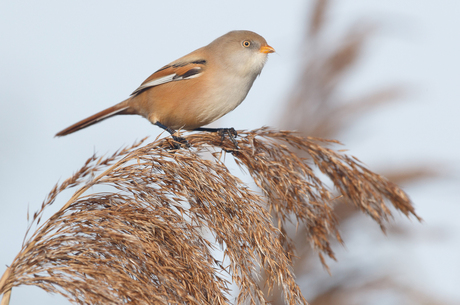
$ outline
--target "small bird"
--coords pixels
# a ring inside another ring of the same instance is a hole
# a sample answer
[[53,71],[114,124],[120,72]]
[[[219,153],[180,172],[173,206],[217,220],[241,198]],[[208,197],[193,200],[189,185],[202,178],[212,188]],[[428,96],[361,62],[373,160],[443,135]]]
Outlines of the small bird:
[[200,128],[214,121],[236,108],[246,97],[255,79],[261,72],[267,59],[268,54],[275,51],[262,36],[250,31],[232,31],[216,39],[206,46],[196,50],[176,60],[156,71],[149,77],[124,101],[91,116],[57,133],[58,137],[67,135],[116,115],[129,114],[136,114],[144,117],[154,124],[169,132],[175,140],[181,142],[182,138],[174,136],[177,129],[227,132],[231,129],[234,133],[233,128]]

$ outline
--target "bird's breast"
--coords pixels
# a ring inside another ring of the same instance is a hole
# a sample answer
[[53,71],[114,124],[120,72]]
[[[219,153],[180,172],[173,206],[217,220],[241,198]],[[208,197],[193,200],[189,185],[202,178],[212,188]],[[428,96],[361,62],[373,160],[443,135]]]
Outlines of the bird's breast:
[[232,77],[228,76],[224,78],[215,80],[215,85],[209,86],[208,91],[204,100],[199,114],[197,114],[200,121],[206,122],[204,125],[208,124],[218,119],[229,112],[235,109],[244,100],[253,84],[255,77],[242,77],[234,76]]

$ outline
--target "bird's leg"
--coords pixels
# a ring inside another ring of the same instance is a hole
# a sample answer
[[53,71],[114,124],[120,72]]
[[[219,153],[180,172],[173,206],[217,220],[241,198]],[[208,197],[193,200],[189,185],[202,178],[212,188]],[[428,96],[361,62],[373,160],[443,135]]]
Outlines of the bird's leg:
[[198,131],[215,132],[219,133],[221,136],[221,140],[222,142],[227,134],[230,140],[234,145],[237,150],[239,149],[238,145],[235,139],[238,135],[237,131],[232,127],[233,128],[205,128],[202,127],[194,129],[194,131]]
[[176,130],[164,125],[157,121],[155,124],[156,125],[161,128],[170,133],[174,141],[178,143],[174,145],[174,148],[177,149],[181,148],[181,144],[184,144],[186,148],[190,147],[190,146],[188,142],[185,138],[179,136],[175,136],[176,132]]

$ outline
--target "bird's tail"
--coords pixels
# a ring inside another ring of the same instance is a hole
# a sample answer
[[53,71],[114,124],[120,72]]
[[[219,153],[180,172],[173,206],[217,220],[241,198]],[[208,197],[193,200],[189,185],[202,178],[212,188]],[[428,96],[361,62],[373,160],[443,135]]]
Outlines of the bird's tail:
[[75,132],[79,130],[87,127],[106,119],[119,114],[131,114],[127,100],[106,109],[93,115],[74,124],[57,133],[55,136],[58,137],[67,135]]

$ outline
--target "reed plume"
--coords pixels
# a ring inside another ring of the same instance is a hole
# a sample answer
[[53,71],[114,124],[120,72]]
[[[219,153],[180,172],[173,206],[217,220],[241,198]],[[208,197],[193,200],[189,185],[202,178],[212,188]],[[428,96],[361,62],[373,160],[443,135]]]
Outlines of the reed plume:
[[[332,237],[341,241],[331,204],[333,200],[332,189],[317,174],[317,168],[330,179],[340,196],[347,198],[381,225],[391,216],[388,203],[405,215],[418,218],[407,195],[393,183],[367,169],[358,161],[330,147],[338,143],[316,138],[305,138],[291,132],[262,129],[239,132],[237,151],[231,141],[213,133],[189,134],[185,136],[192,148],[176,150],[170,137],[145,144],[144,140],[104,158],[92,156],[79,171],[53,188],[38,212],[33,215],[31,225],[37,225],[35,232],[26,238],[22,248],[0,280],[0,291],[6,300],[13,287],[21,285],[35,285],[49,292],[61,294],[76,304],[229,304],[228,282],[222,275],[227,272],[240,289],[236,303],[263,304],[270,299],[269,293],[264,293],[258,279],[263,271],[268,292],[279,286],[287,304],[307,304],[292,273],[293,243],[282,233],[284,224],[294,214],[298,224],[307,234],[306,242],[321,254],[334,257],[329,242]],[[260,194],[252,190],[227,169],[222,160],[230,151],[237,164],[247,171],[261,190]],[[55,202],[59,193],[70,188],[77,188],[70,200],[56,213],[40,225],[44,210]],[[99,185],[111,186],[115,191],[90,193],[90,188]],[[217,246],[223,248],[224,262],[214,258],[211,249]],[[212,242],[203,237],[203,230],[209,231],[216,240]],[[275,213],[278,222],[275,226],[265,204]],[[299,158],[294,149],[304,151],[310,158]],[[203,158],[204,152],[211,152],[211,157]]]
[[[298,131],[300,135],[327,138],[342,138],[362,118],[381,107],[400,100],[405,94],[405,87],[398,84],[377,88],[366,88],[363,94],[346,97],[343,93],[348,81],[363,58],[363,54],[370,40],[377,33],[378,25],[360,22],[348,27],[340,26],[344,33],[331,39],[329,30],[333,22],[330,13],[335,3],[327,0],[314,0],[307,20],[302,51],[299,55],[299,60],[304,65],[299,76],[284,104],[279,124],[284,128]],[[445,304],[439,297],[435,298],[427,296],[427,292],[397,282],[390,273],[376,274],[371,270],[363,270],[362,266],[342,270],[333,274],[333,278],[322,279],[315,274],[315,258],[313,249],[304,243],[307,233],[290,228],[286,229],[286,236],[292,236],[292,244],[297,250],[297,258],[293,265],[296,276],[306,282],[314,280],[317,288],[309,288],[316,294],[308,299],[311,304],[355,304],[357,298],[364,300],[363,296],[370,291],[383,290],[404,297],[405,301],[419,303],[421,295],[426,300],[437,299],[432,303]],[[378,171],[394,183],[401,184],[420,182],[427,178],[446,176],[446,169],[428,159],[425,163],[409,166],[405,163],[392,170],[384,168]],[[359,211],[351,198],[334,193],[337,197],[330,202],[339,227],[349,221],[356,223]],[[368,229],[363,224],[354,231],[347,231],[351,236]],[[272,304],[283,304],[283,299],[275,292]],[[300,157],[311,158],[304,151],[295,150]],[[404,233],[405,229],[399,228],[399,233]],[[306,284],[302,289],[307,290]],[[356,285],[351,288],[350,283]]]

